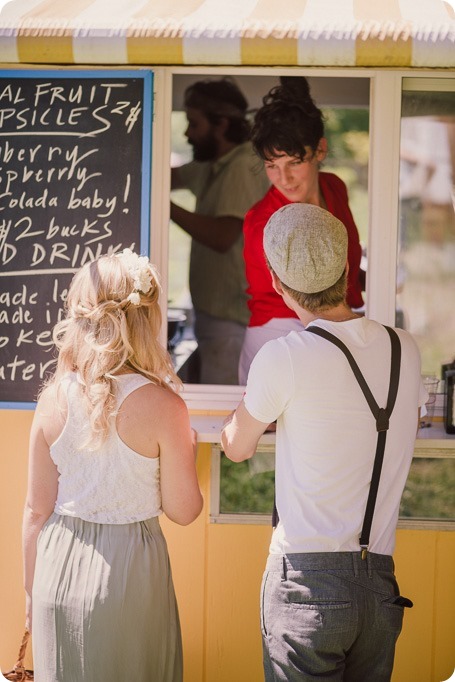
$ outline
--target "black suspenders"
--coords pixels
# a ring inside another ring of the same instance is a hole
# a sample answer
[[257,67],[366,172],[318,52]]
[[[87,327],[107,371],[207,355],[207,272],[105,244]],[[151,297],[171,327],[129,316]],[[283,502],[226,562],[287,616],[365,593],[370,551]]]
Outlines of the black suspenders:
[[399,338],[394,329],[385,326],[391,340],[391,356],[390,379],[386,408],[379,407],[354,358],[344,343],[334,335],[322,328],[313,326],[305,328],[307,331],[322,337],[336,345],[345,355],[360,386],[376,422],[376,427],[378,434],[376,450],[372,476],[363,525],[359,541],[362,552],[362,559],[366,558],[368,550],[370,533],[384,455],[387,431],[389,427],[389,420],[395,404],[399,383],[401,359],[401,346]]

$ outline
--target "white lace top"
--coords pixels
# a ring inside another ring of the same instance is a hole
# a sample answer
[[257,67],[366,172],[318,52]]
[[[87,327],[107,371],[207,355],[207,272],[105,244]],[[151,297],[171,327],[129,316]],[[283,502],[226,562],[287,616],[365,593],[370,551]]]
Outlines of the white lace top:
[[[59,471],[58,490],[55,513],[72,516],[97,523],[122,524],[145,520],[161,514],[160,471],[160,458],[148,458],[137,453],[127,446],[118,436],[114,420],[108,439],[99,450],[78,449],[87,436],[89,426],[81,398],[80,387],[76,373],[70,373],[62,381],[62,388],[66,393],[68,401],[68,416],[62,432],[50,449],[51,456]],[[117,376],[117,406],[121,410],[121,404],[129,394],[150,381],[139,374],[126,374]]]

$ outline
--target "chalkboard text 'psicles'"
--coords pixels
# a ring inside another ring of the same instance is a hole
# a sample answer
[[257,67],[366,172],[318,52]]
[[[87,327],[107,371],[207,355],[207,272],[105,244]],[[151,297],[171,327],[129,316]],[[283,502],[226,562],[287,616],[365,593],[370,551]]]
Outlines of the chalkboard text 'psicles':
[[[134,222],[140,197],[138,193],[136,159],[140,151],[140,135],[142,107],[141,92],[131,88],[131,83],[94,83],[89,79],[79,83],[70,83],[61,78],[61,84],[52,84],[48,81],[28,82],[24,85],[8,84],[0,88],[0,106],[5,102],[11,106],[0,110],[0,264],[16,271],[15,258],[22,263],[17,269],[44,267],[78,267],[89,258],[97,258],[102,252],[122,247],[121,236],[129,228],[128,213]],[[33,114],[27,127],[23,127],[22,102],[29,104]],[[91,124],[101,110],[105,112],[104,127],[95,130]],[[80,124],[72,116],[74,106],[86,102]],[[49,121],[50,109],[66,113],[59,118]],[[89,249],[90,245],[105,242],[106,249]],[[73,126],[77,128],[77,141],[67,127]]]
[[149,228],[149,193],[152,111],[152,73],[142,70],[79,71],[59,69],[54,71],[31,71],[3,72],[0,76],[0,402],[17,403],[35,400],[42,382],[53,368],[56,356],[51,330],[65,313],[66,297],[74,272],[87,262],[96,261],[99,256],[118,252],[127,247],[141,251],[142,237]]
[[[43,134],[47,127],[49,135],[55,136],[60,135],[96,136],[108,130],[111,126],[111,116],[122,116],[128,133],[137,122],[141,109],[141,103],[115,99],[113,93],[116,88],[126,88],[124,83],[103,83],[89,86],[79,85],[54,85],[49,82],[39,82],[34,85],[34,92],[25,98],[22,86],[14,86],[8,83],[0,92],[0,129],[9,124],[9,134]],[[83,125],[84,130],[76,130]],[[98,100],[102,102],[93,107]],[[92,128],[90,124],[98,126]]]

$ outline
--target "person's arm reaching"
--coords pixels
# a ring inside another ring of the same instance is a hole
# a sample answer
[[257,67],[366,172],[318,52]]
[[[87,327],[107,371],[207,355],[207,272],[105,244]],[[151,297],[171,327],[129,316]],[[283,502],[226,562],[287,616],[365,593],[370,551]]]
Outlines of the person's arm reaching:
[[194,239],[204,245],[220,253],[224,253],[228,251],[238,239],[242,232],[243,222],[241,219],[231,216],[224,216],[214,217],[191,212],[171,202],[170,207],[170,218]]
[[229,459],[236,462],[240,462],[250,458],[255,454],[259,440],[268,427],[268,424],[260,421],[251,416],[242,400],[236,409],[226,420],[223,426],[221,437],[221,441],[224,452]]
[[[253,167],[249,157],[242,154],[234,159],[233,163],[223,170],[222,181],[216,200],[212,215],[200,212],[199,208],[193,213],[171,202],[170,211],[170,218],[199,243],[220,253],[225,253],[233,246],[242,235],[244,217],[247,212],[265,193],[268,187],[268,182],[264,172],[259,173]],[[181,167],[172,169],[171,174],[171,183],[174,190],[185,185],[196,196],[200,196],[201,187],[205,186],[204,176],[198,177],[198,164],[192,162]]]

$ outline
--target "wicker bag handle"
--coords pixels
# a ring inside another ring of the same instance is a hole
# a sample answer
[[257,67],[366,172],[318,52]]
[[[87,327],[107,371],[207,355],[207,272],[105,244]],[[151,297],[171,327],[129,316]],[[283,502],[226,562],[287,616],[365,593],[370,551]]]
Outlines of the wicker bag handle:
[[19,650],[17,662],[12,670],[5,673],[3,673],[4,678],[12,682],[24,682],[33,681],[34,679],[33,671],[24,668],[24,660],[27,646],[30,636],[29,630],[25,629],[21,644]]

